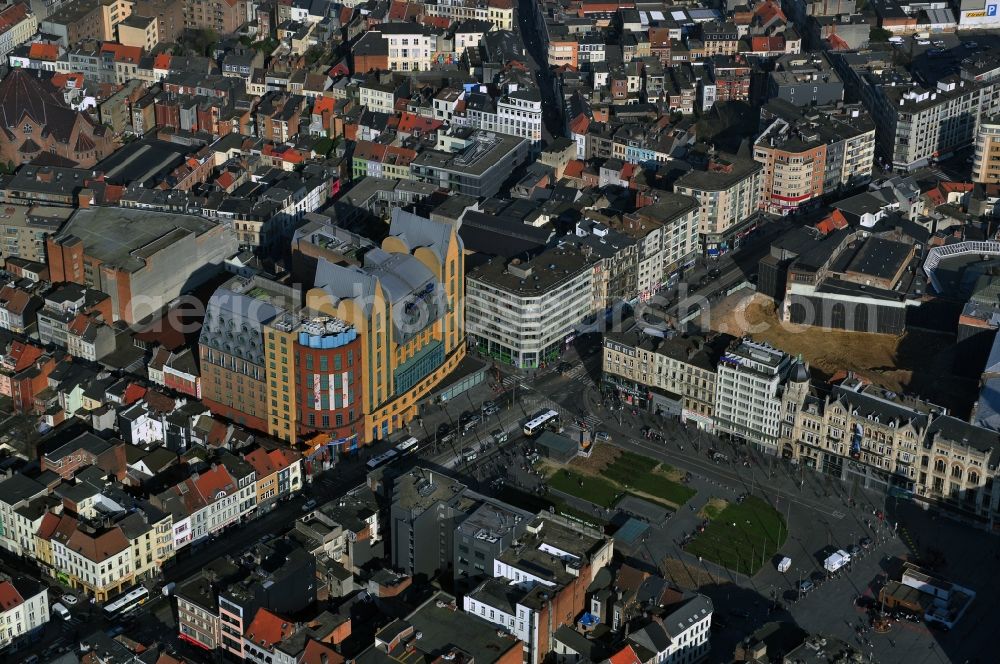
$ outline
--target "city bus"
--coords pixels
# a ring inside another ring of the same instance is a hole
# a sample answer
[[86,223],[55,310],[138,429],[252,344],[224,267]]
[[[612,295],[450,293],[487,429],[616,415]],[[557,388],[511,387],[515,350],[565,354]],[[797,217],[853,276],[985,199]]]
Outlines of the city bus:
[[415,437],[411,437],[396,445],[394,448],[398,455],[403,456],[407,454],[412,454],[417,452],[419,448],[419,440]]
[[128,612],[137,607],[144,604],[149,595],[148,589],[140,586],[122,595],[105,605],[104,612],[108,618],[112,618]]
[[368,470],[373,470],[391,462],[399,456],[399,454],[395,449],[391,449],[371,459],[366,463]]
[[558,426],[559,420],[559,414],[553,410],[542,410],[524,425],[523,434],[528,437],[533,437],[537,435],[547,428],[553,428]]

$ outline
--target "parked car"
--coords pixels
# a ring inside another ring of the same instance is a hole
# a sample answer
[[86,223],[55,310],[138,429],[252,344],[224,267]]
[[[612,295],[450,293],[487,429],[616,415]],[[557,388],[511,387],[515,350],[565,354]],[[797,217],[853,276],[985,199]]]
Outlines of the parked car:
[[798,588],[801,593],[807,593],[812,590],[815,586],[811,580],[806,579],[799,582]]
[[852,556],[856,556],[861,553],[861,549],[857,544],[853,544],[847,548],[847,552]]
[[860,541],[860,546],[864,549],[868,549],[872,547],[873,542],[870,537],[864,537]]
[[78,598],[74,595],[70,593],[66,593],[61,596],[61,601],[65,604],[69,606],[75,606],[78,602]]
[[301,508],[303,512],[307,512],[313,510],[317,507],[317,503],[314,499],[310,499],[303,504]]
[[467,447],[462,450],[463,459],[467,462],[476,461],[478,454],[476,450],[470,447]]
[[60,617],[65,620],[70,619],[71,615],[69,611],[63,604],[59,603],[54,603],[51,607],[51,615]]
[[594,435],[594,440],[597,442],[610,442],[611,438],[610,434],[605,431],[597,431]]
[[491,432],[491,436],[497,445],[504,443],[508,440],[508,434],[505,430],[498,429]]
[[449,423],[442,423],[437,430],[437,438],[438,442],[445,443],[451,442],[455,438],[456,433]]

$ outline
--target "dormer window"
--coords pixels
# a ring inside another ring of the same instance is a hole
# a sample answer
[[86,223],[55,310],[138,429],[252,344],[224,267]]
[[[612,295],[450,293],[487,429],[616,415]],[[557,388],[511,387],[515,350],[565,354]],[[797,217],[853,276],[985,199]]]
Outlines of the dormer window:
[[22,129],[23,134],[28,135],[32,134],[33,130],[33,126],[29,123],[25,123]]

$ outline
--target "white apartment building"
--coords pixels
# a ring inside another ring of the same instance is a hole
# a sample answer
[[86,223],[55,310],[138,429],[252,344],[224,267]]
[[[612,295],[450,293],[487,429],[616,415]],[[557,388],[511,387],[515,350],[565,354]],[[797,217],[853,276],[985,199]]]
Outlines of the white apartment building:
[[984,118],[981,122],[976,137],[974,159],[972,170],[972,181],[987,184],[995,184],[1000,183],[1000,117]]
[[468,335],[479,347],[480,352],[520,368],[534,368],[557,357],[578,324],[593,312],[593,273],[599,259],[570,248],[558,248],[549,250],[528,262],[521,263],[516,260],[506,264],[497,258],[468,274],[466,286],[466,326]]
[[745,339],[739,345],[725,353],[719,362],[717,374],[714,418],[716,431],[747,441],[763,452],[775,454],[779,437],[782,409],[781,388],[792,365],[792,357],[766,344]]
[[542,104],[540,92],[534,88],[530,90],[519,90],[510,92],[499,99],[497,105],[497,131],[529,139],[536,144],[542,141]]
[[0,13],[0,25],[4,26],[0,32],[0,58],[6,59],[13,49],[31,39],[38,32],[38,20],[27,4],[15,3],[7,6]]
[[524,644],[525,654],[525,661],[532,663],[537,661],[539,653],[539,612],[519,600],[525,595],[524,590],[518,590],[519,586],[510,584],[506,579],[491,579],[480,585],[475,591],[464,596],[463,603],[463,611],[490,622],[510,633]]
[[628,641],[656,654],[651,661],[661,664],[691,664],[701,661],[708,654],[710,631],[714,607],[712,601],[704,595],[697,594],[675,607],[667,607],[668,613],[662,616],[658,616],[642,628],[628,635]]
[[67,539],[57,532],[51,539],[53,563],[56,573],[68,578],[71,586],[80,588],[102,601],[121,593],[131,584],[134,573],[131,545],[121,529],[116,527],[99,534],[88,526],[79,524]]
[[994,117],[1000,109],[1000,81],[995,64],[974,60],[968,64],[964,63],[960,75],[949,75],[926,87],[912,81],[902,79],[894,70],[886,70],[878,63],[860,63],[843,72],[854,79],[861,97],[876,123],[879,155],[896,170],[911,171],[926,165],[974,142],[982,119]]
[[437,37],[432,30],[423,24],[411,23],[382,23],[372,28],[371,32],[378,32],[388,43],[388,66],[391,71],[401,72],[424,71],[430,68],[432,56],[436,50]]
[[495,99],[482,92],[462,93],[460,97],[466,101],[466,108],[463,115],[453,115],[453,110],[447,110],[448,99],[435,100],[435,117],[452,119],[456,125],[505,134],[527,139],[537,146],[542,140],[542,110],[540,93],[535,89],[510,91]]
[[13,577],[0,579],[0,653],[25,636],[41,630],[49,619],[49,607],[46,587],[34,580],[26,577]]
[[198,492],[198,502],[192,503],[199,507],[191,512],[191,533],[192,541],[196,541],[215,533],[234,523],[256,508],[256,492],[255,473],[251,471],[238,479],[231,474],[222,464],[184,482],[177,486],[189,486]]
[[28,531],[28,525],[20,511],[34,500],[47,495],[47,487],[19,473],[0,482],[0,545],[18,557],[34,550],[34,531]]
[[448,18],[453,22],[469,19],[473,19],[490,21],[498,30],[514,30],[514,24],[513,3],[502,0],[439,0],[438,2],[426,4],[425,9],[428,16],[440,16]]
[[698,221],[698,202],[690,196],[672,192],[658,193],[656,202],[623,217],[621,228],[615,228],[636,239],[639,244],[636,272],[635,293],[628,298],[637,297],[639,301],[646,301],[652,297],[662,288],[678,278],[681,270],[694,261],[699,248]]
[[692,170],[679,177],[674,186],[675,192],[693,197],[698,201],[698,229],[704,253],[708,255],[720,255],[739,247],[741,237],[754,228],[762,200],[763,166],[749,157],[722,155],[712,159],[705,170]]

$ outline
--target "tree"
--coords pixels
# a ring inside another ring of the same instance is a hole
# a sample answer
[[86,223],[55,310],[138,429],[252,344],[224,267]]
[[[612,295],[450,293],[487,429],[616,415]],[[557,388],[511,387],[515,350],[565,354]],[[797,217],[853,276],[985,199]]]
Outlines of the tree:
[[873,26],[870,31],[869,41],[875,43],[879,42],[883,43],[887,42],[892,35],[892,33],[886,29],[875,26]]
[[326,157],[334,145],[333,140],[327,137],[324,137],[316,141],[316,142],[313,146],[313,151],[319,155]]
[[308,67],[311,67],[321,60],[325,54],[325,49],[319,45],[314,45],[307,50],[304,56]]

